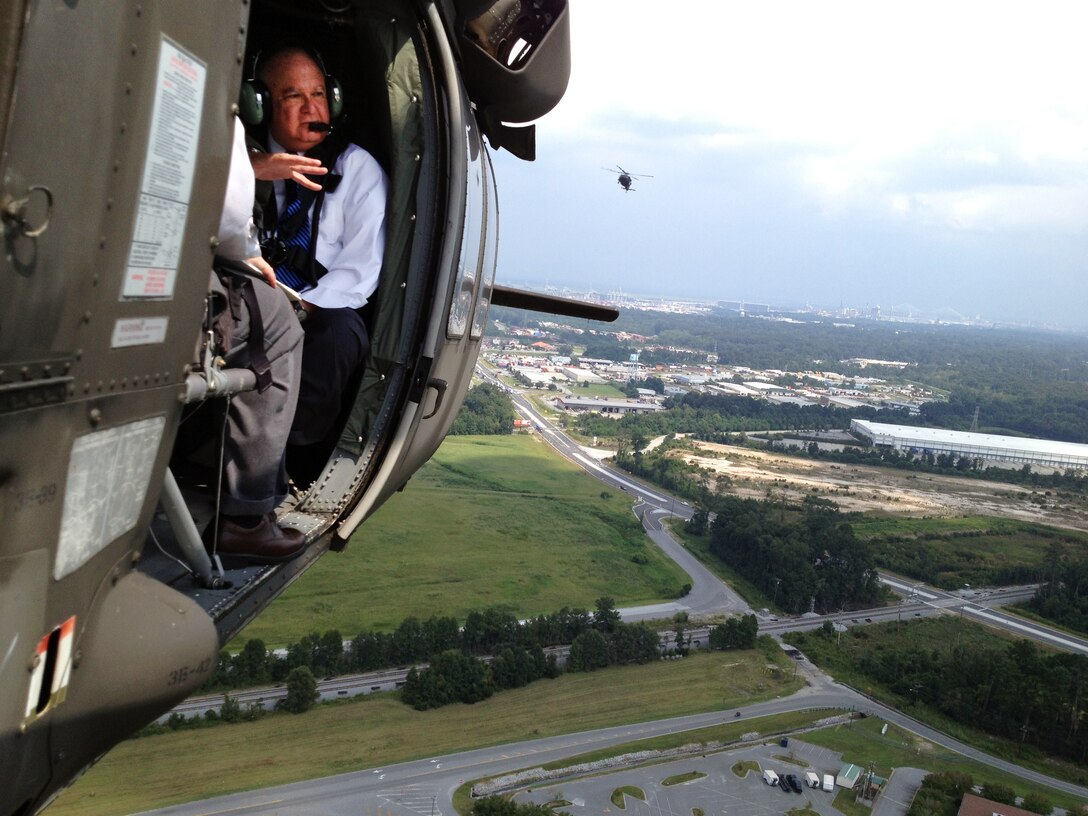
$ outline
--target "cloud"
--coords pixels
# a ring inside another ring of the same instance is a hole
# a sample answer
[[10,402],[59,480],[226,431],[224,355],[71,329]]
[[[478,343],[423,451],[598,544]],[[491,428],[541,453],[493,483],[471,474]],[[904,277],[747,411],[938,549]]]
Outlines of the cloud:
[[[670,6],[638,0],[571,0],[572,74],[567,96],[538,126],[538,167],[515,167],[497,158],[502,190],[504,243],[509,235],[519,265],[542,268],[547,276],[642,291],[772,299],[775,294],[826,303],[842,299],[944,305],[972,314],[989,307],[1007,317],[1028,306],[1036,317],[1047,309],[1085,324],[1080,305],[1088,295],[1088,94],[1080,87],[1088,71],[1080,3],[939,2],[727,3],[705,0]],[[616,165],[651,176],[625,196],[601,169]],[[1020,278],[1048,270],[1028,295],[1018,291]]]

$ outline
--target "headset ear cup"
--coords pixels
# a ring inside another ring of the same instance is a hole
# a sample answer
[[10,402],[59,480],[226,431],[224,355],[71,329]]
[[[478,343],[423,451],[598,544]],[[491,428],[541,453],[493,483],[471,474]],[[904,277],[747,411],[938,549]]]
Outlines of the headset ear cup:
[[271,99],[267,87],[259,80],[250,80],[243,83],[240,89],[238,105],[239,109],[239,115],[244,124],[248,126],[258,126],[264,123],[271,114]]
[[335,120],[339,119],[343,112],[344,104],[342,87],[337,79],[330,75],[326,75],[326,91],[329,115],[331,120]]

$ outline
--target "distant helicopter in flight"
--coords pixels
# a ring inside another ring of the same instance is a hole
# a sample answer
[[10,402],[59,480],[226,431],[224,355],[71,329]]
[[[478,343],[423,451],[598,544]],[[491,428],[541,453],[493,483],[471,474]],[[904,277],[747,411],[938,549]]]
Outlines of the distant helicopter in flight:
[[617,174],[617,183],[622,187],[625,192],[629,192],[634,190],[632,184],[634,179],[653,178],[653,175],[636,175],[625,170],[618,165],[614,168],[602,168],[604,171]]

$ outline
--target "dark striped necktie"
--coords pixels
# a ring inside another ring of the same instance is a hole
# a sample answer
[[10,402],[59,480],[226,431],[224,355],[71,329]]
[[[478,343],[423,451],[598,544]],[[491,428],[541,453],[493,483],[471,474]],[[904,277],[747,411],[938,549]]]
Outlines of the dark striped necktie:
[[[299,185],[292,180],[286,180],[285,185],[285,195],[286,207],[277,224],[277,231],[284,246],[298,249],[289,255],[296,257],[308,257],[311,227],[307,212],[300,215],[300,210],[304,205],[304,199],[299,196]],[[292,289],[301,290],[307,285],[299,273],[286,264],[275,267],[275,273],[278,280]]]

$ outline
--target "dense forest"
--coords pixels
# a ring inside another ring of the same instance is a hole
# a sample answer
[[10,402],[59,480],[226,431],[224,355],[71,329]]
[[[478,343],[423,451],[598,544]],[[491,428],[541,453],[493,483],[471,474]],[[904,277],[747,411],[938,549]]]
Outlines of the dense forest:
[[882,596],[870,547],[855,536],[850,524],[843,520],[834,504],[814,497],[805,497],[800,514],[774,502],[721,497],[716,507],[717,512],[710,528],[710,548],[713,553],[758,587],[780,608],[794,614],[815,611],[821,614],[879,604]]
[[1027,607],[1040,615],[1061,625],[1084,634],[1088,634],[1088,558],[1068,556],[1059,543],[1048,552],[1046,578]]

